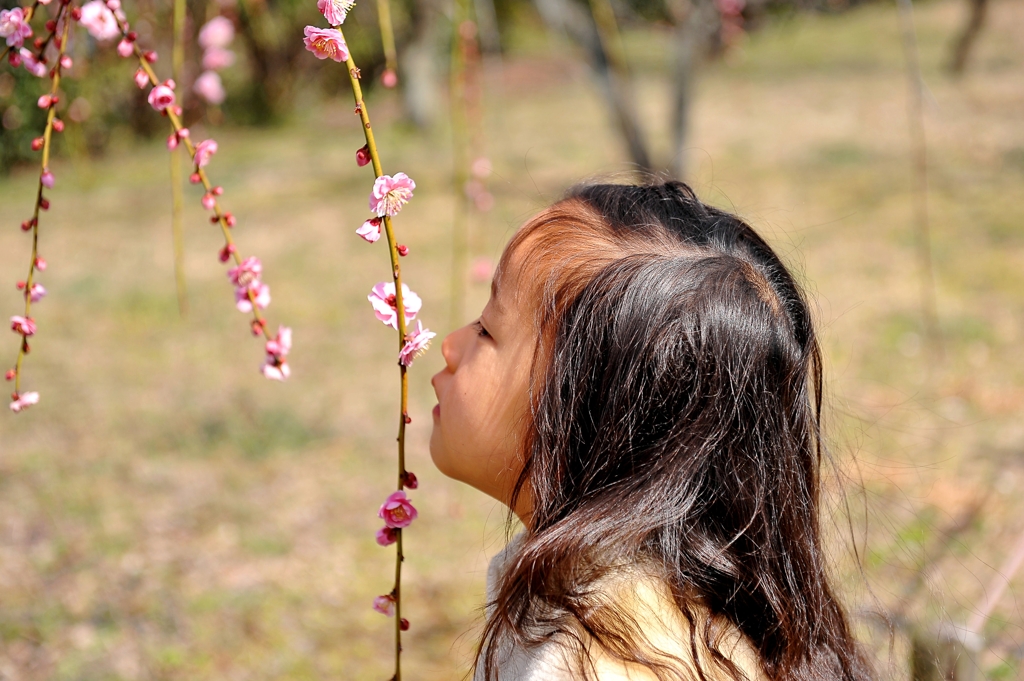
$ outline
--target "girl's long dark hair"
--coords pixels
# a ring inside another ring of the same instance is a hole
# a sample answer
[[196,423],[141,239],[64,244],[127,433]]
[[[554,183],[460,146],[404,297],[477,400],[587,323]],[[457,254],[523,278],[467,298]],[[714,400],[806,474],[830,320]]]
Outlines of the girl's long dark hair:
[[702,658],[736,679],[744,674],[719,648],[723,620],[743,633],[759,656],[762,673],[769,679],[868,679],[870,675],[828,581],[819,528],[820,413],[822,397],[821,355],[807,303],[793,277],[767,243],[739,218],[701,203],[686,184],[672,182],[639,186],[603,184],[580,187],[522,228],[507,249],[496,274],[499,286],[509,277],[509,257],[517,253],[520,281],[539,287],[538,342],[522,455],[524,463],[511,506],[527,495],[533,508],[523,538],[508,561],[489,614],[477,662],[487,680],[497,679],[503,651],[515,646],[535,647],[555,637],[575,651],[581,677],[592,677],[594,644],[617,659],[647,666],[660,678],[694,678],[645,643],[644,633],[630,614],[597,596],[596,582],[623,565],[651,565],[691,627],[680,647],[692,651],[698,678],[707,678]]

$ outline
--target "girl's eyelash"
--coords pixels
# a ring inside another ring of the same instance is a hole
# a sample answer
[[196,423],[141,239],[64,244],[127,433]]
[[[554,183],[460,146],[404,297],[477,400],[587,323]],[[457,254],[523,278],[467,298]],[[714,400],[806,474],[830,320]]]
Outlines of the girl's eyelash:
[[480,320],[476,320],[473,325],[477,330],[478,336],[485,337],[490,337],[490,335],[486,328],[484,328]]

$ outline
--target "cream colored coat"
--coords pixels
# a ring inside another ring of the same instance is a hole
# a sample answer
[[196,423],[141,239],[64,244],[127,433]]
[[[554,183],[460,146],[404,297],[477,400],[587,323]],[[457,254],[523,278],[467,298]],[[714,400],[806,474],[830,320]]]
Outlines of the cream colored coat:
[[[654,649],[680,660],[686,668],[686,676],[695,680],[700,678],[694,670],[693,655],[689,647],[690,625],[674,603],[667,587],[658,580],[637,571],[624,579],[616,579],[608,596],[615,601],[616,607],[624,608],[636,621]],[[535,649],[513,649],[500,656],[498,681],[569,681],[580,676],[571,671],[564,654],[565,649],[553,640]],[[740,631],[732,627],[723,638],[719,646],[720,652],[728,658],[752,681],[765,681],[756,652]],[[594,656],[594,663],[599,681],[654,681],[658,678],[649,668],[624,663],[598,651]],[[510,544],[490,561],[487,577],[487,598],[490,603],[496,595],[496,585],[520,536],[516,535]],[[711,661],[709,652],[700,661],[707,678],[717,681],[732,681]],[[477,669],[473,681],[483,681],[482,669]]]

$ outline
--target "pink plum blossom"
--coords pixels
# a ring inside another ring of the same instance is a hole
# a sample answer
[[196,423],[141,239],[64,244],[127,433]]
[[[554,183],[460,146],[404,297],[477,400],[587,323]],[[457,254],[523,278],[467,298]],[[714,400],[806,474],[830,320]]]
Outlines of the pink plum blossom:
[[388,617],[392,617],[395,613],[396,603],[395,598],[389,594],[376,597],[373,602],[373,609],[378,612],[387,616]]
[[197,144],[195,148],[194,161],[196,167],[201,168],[206,166],[211,158],[218,150],[218,145],[216,141],[212,139],[207,139]]
[[18,53],[26,70],[33,75],[40,78],[47,76],[48,72],[47,66],[38,60],[32,52],[25,48],[21,48]]
[[29,297],[32,303],[38,303],[47,293],[45,287],[37,283],[33,283],[31,287],[26,292],[26,296]]
[[148,96],[148,101],[154,109],[162,112],[175,104],[175,96],[173,88],[169,83],[171,81],[165,81],[165,83],[155,86],[150,92]]
[[11,411],[17,413],[29,406],[37,404],[39,401],[39,392],[26,392],[19,395],[15,395],[13,400],[10,404]]
[[368,243],[373,243],[379,239],[381,235],[381,218],[373,218],[366,221],[356,230],[356,234],[365,239]]
[[414,359],[424,353],[429,346],[430,342],[437,334],[422,327],[422,321],[417,321],[417,327],[415,331],[406,334],[405,343],[399,354],[399,363],[406,367],[411,367]]
[[345,20],[347,15],[355,5],[354,0],[318,0],[317,5],[318,9],[332,26],[337,26],[342,24]]
[[305,37],[304,42],[307,50],[311,52],[319,59],[325,59],[330,58],[337,62],[346,61],[349,57],[349,52],[341,32],[336,29],[323,29],[312,26],[306,26],[304,30]]
[[264,376],[270,379],[282,381],[290,376],[290,369],[287,363],[286,358],[290,351],[292,344],[292,332],[290,328],[281,326],[274,338],[267,341],[265,349],[266,353],[265,362],[261,369]]
[[266,353],[281,358],[287,357],[292,346],[292,331],[290,327],[279,326],[277,335],[266,343]]
[[258,281],[262,273],[262,263],[256,256],[250,256],[244,260],[237,266],[229,269],[227,275],[232,282],[236,287],[247,287]]
[[199,45],[205,49],[209,49],[213,47],[219,48],[223,48],[231,43],[235,35],[235,30],[231,20],[223,16],[218,16],[205,23],[199,32],[198,39]]
[[144,89],[149,83],[149,77],[145,70],[140,67],[136,72],[134,76],[135,83],[140,89]]
[[369,208],[379,217],[396,215],[408,201],[412,198],[416,183],[404,173],[400,172],[393,176],[383,175],[376,179],[369,200]]
[[236,307],[240,312],[249,313],[253,311],[253,305],[248,294],[251,289],[256,305],[260,309],[264,309],[271,303],[270,289],[266,284],[257,281],[249,287],[245,288],[237,288],[235,293],[236,301]]
[[81,7],[81,17],[80,22],[97,41],[106,41],[119,36],[121,32],[114,15],[108,6],[99,0],[92,0]]
[[221,104],[226,98],[226,92],[223,85],[221,77],[214,71],[203,71],[193,84],[193,91],[208,103],[215,105]]
[[406,493],[401,489],[389,495],[378,511],[378,517],[384,520],[387,527],[397,529],[408,527],[418,517],[418,512],[407,498]]
[[397,540],[397,533],[395,529],[386,526],[377,531],[375,537],[377,543],[381,546],[388,546],[395,543]]
[[234,64],[236,56],[233,51],[220,47],[214,47],[207,48],[204,53],[202,61],[203,68],[209,70],[220,70],[229,67]]
[[5,38],[8,46],[20,48],[23,44],[25,38],[31,37],[33,33],[31,27],[25,19],[24,10],[20,7],[16,7],[12,9],[0,11],[0,37]]
[[31,336],[35,334],[36,330],[36,324],[32,318],[15,315],[10,318],[12,331],[20,334],[24,336]]
[[[374,286],[368,299],[373,307],[376,317],[385,324],[397,329],[397,302],[395,285],[391,282],[381,282]],[[415,317],[422,305],[422,300],[403,283],[402,290],[404,313],[406,322],[410,323]]]

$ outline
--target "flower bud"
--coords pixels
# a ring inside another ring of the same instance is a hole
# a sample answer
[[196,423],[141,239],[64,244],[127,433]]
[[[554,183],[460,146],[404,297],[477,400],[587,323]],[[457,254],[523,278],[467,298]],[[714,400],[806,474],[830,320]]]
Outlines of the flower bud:
[[45,271],[47,268],[47,262],[41,256],[37,256],[35,260],[35,267],[40,271]]
[[49,108],[54,101],[55,98],[49,94],[43,94],[37,101],[37,106],[41,109],[45,109]]
[[72,68],[73,64],[72,58],[68,55],[62,55],[59,62],[62,69],[68,69]]
[[48,210],[50,206],[49,200],[44,197],[41,197],[39,203],[40,208],[43,210]]
[[151,50],[143,53],[143,58],[149,63],[154,63],[158,60],[158,56],[157,52]]
[[55,118],[52,125],[54,131],[59,133],[64,131],[65,126],[64,122],[60,119]]
[[23,290],[26,286],[27,285],[25,281],[20,280],[16,282],[16,288],[19,290]]
[[358,167],[362,167],[370,163],[372,159],[368,145],[365,145],[356,151],[356,159]]
[[168,150],[172,150],[176,149],[179,143],[179,139],[177,133],[172,133],[167,139],[166,145]]
[[253,336],[258,336],[263,333],[264,325],[264,321],[261,319],[256,319],[251,322],[251,328]]
[[133,54],[134,50],[132,43],[126,39],[122,39],[117,46],[117,52],[121,57],[125,58],[129,57]]
[[224,191],[222,186],[216,186],[210,191],[216,196],[222,196]]
[[410,471],[405,471],[403,475],[403,482],[404,486],[410,489],[418,489],[418,480],[415,474]]
[[399,255],[403,257],[408,255],[409,250],[407,246],[403,244],[398,244],[396,248]]
[[213,210],[215,203],[215,198],[213,194],[207,191],[202,198],[201,202],[204,209],[209,210]]
[[232,254],[236,252],[236,248],[234,244],[226,244],[221,250],[219,254],[219,260],[222,262],[227,262],[230,258]]
[[42,38],[36,38],[33,42],[34,47],[38,50],[42,48],[44,42]]
[[183,128],[177,131],[177,134],[180,139],[184,139],[190,137],[190,132],[188,128]]
[[138,36],[137,32],[133,31],[129,31],[127,34],[126,38],[131,42],[135,42],[136,41]]
[[404,414],[404,423],[409,425],[412,421],[411,417],[407,414]]
[[38,151],[42,149],[44,145],[44,137],[37,137],[32,140],[31,147],[32,151]]
[[202,178],[201,177],[198,173],[192,173],[190,176],[189,180],[191,184],[196,184],[200,183]]
[[5,380],[10,381],[14,379],[16,375],[16,373],[14,369],[9,369],[5,374]]
[[20,66],[22,62],[22,58],[20,53],[12,50],[9,54],[8,59],[11,66],[16,68]]
[[41,184],[45,187],[50,188],[54,187],[55,179],[53,173],[47,169],[44,169],[40,177]]
[[140,67],[135,73],[134,78],[136,85],[141,89],[143,89],[149,85],[149,77],[145,70]]
[[76,6],[72,8],[71,12],[71,16],[74,21],[80,21],[82,15],[81,8]]
[[231,212],[226,212],[223,217],[225,223],[229,228],[235,226],[236,222],[235,218]]
[[46,21],[44,25],[46,30],[49,32],[54,32],[56,29],[56,21],[51,19],[51,20]]
[[403,631],[408,631],[410,627],[410,624],[407,618],[401,618],[400,623],[400,629]]

